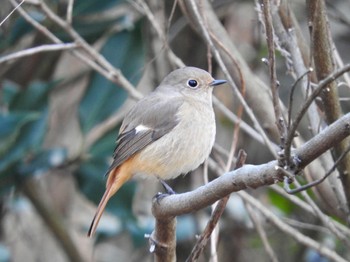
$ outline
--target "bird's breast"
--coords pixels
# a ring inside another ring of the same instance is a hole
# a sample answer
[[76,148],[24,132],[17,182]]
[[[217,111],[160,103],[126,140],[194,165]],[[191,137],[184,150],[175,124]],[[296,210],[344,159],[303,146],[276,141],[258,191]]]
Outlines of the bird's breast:
[[151,144],[141,151],[137,158],[139,165],[137,172],[158,176],[163,179],[169,179],[174,178],[181,174],[185,174],[197,168],[209,155],[214,143],[216,130],[214,113],[212,107],[202,103],[192,104],[184,103],[180,108],[177,116],[179,120],[179,124],[167,134]]

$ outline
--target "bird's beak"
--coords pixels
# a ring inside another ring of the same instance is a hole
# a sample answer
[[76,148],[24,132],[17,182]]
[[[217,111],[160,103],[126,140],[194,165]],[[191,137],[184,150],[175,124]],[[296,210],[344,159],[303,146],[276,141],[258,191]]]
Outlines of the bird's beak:
[[216,86],[224,84],[228,81],[225,80],[216,80],[212,81],[209,85],[210,86]]

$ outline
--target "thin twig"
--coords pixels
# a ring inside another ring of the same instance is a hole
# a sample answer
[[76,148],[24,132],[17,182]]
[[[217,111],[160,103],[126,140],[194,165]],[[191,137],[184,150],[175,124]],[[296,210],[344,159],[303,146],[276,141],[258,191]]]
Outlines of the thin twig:
[[317,251],[320,254],[334,261],[341,262],[345,262],[347,261],[334,251],[324,245],[323,245],[311,238],[303,234],[295,229],[284,222],[275,214],[247,193],[243,191],[238,192],[238,194],[253,207],[258,210],[275,226],[280,230],[293,238],[298,242]]
[[348,64],[341,68],[336,70],[331,74],[322,80],[321,80],[317,86],[305,102],[302,107],[299,111],[289,130],[289,134],[287,138],[286,143],[285,154],[286,158],[289,158],[290,156],[291,147],[290,146],[292,142],[294,135],[299,124],[302,118],[307,110],[311,104],[315,99],[321,93],[323,89],[327,87],[328,84],[334,81],[346,72],[350,71],[350,64]]
[[[290,194],[286,193],[286,191],[277,185],[274,185],[270,186],[274,191],[288,200],[295,205],[299,207],[303,210],[309,214],[313,215],[314,217],[318,217],[318,215],[315,211],[309,204],[305,202],[300,198]],[[345,226],[337,221],[333,220],[333,222],[335,226],[338,230],[342,232],[349,238],[350,238],[350,229]]]
[[287,130],[289,130],[291,123],[292,114],[293,108],[293,100],[295,88],[296,88],[298,83],[308,74],[314,70],[311,68],[310,67],[307,71],[300,76],[298,78],[293,84],[291,88],[290,89],[289,99],[288,106],[288,119]]
[[294,189],[286,190],[286,192],[290,194],[294,194],[304,191],[321,183],[329,176],[335,171],[338,165],[350,151],[350,144],[347,149],[343,152],[342,153],[334,163],[334,164],[331,169],[327,171],[325,175],[321,178],[312,182]]
[[[318,206],[310,196],[309,196],[307,191],[302,191],[301,194],[302,196],[306,201],[312,208],[314,211],[316,215],[321,221],[325,227],[326,227],[349,248],[350,248],[350,239],[346,236],[345,236],[343,232],[336,227],[335,227],[334,223],[331,218],[323,213]],[[299,182],[297,181],[295,182],[297,186],[300,186]]]
[[26,0],[22,0],[21,2],[15,5],[13,10],[0,22],[0,28],[4,22],[20,7],[24,2]]
[[270,261],[274,262],[278,262],[278,261],[277,257],[270,244],[268,238],[266,234],[266,232],[262,226],[261,219],[258,214],[256,210],[254,210],[252,206],[245,202],[246,206],[249,216],[253,223],[255,227],[255,228],[259,235],[265,249],[270,258]]
[[[202,253],[211,235],[224,211],[226,206],[229,199],[229,194],[218,201],[216,206],[213,212],[212,213],[211,217],[206,226],[203,232],[198,239],[189,256],[186,261],[189,262],[197,261],[197,260]],[[237,169],[243,166],[245,162],[247,156],[245,152],[242,150],[240,150],[237,157],[237,163],[235,169]]]
[[208,44],[209,44],[211,48],[215,58],[223,72],[228,82],[233,88],[236,96],[240,102],[243,106],[247,114],[252,121],[254,126],[262,136],[266,146],[267,146],[272,154],[277,157],[276,152],[273,147],[265,132],[256,118],[253,112],[245,100],[232,78],[218,50],[215,46],[210,36],[209,29],[205,25],[201,15],[198,8],[197,4],[194,0],[190,0],[189,3],[194,13],[196,19],[199,25],[202,32],[203,37]]
[[142,0],[138,0],[137,3],[133,2],[129,2],[136,8],[141,12],[146,15],[146,16],[155,30],[163,44],[165,50],[170,61],[171,61],[178,67],[184,67],[185,65],[183,61],[177,56],[176,55],[169,46],[165,32],[160,28],[162,28],[159,24],[157,20],[149,8],[146,2]]
[[66,20],[68,24],[72,24],[73,11],[74,1],[75,0],[68,0],[67,10],[66,15]]
[[274,37],[274,31],[272,23],[271,11],[270,2],[269,0],[262,0],[263,4],[262,5],[264,17],[264,21],[266,34],[266,38],[268,50],[268,63],[270,71],[270,83],[271,87],[272,99],[274,109],[276,125],[279,131],[281,142],[281,147],[284,148],[284,143],[287,135],[287,131],[284,119],[282,115],[281,110],[278,91],[279,84],[277,79],[276,70],[275,52]]
[[142,96],[125,77],[120,70],[116,69],[108,60],[99,53],[82,38],[72,27],[72,26],[58,16],[47,6],[45,2],[40,1],[40,6],[44,13],[54,22],[67,32],[75,41],[79,43],[84,50],[92,57],[103,67],[108,71],[109,75],[111,75],[114,83],[115,82],[124,88],[129,94],[132,98],[140,99]]
[[[22,7],[18,7],[18,11],[24,19],[40,32],[46,36],[49,39],[56,44],[63,44],[63,41],[62,41],[58,38],[45,27],[32,18]],[[113,76],[107,71],[93,60],[92,58],[89,58],[86,54],[81,52],[77,50],[71,50],[72,54],[88,65],[93,69],[108,79],[113,82],[115,82]],[[17,4],[15,0],[9,0],[13,6],[17,6]],[[79,41],[76,42],[79,43]]]
[[[132,84],[123,76],[121,72],[114,67],[100,54],[91,46],[72,28],[70,24],[63,20],[59,17],[41,0],[38,5],[50,19],[65,30],[74,40],[77,43],[87,52],[87,54],[76,50],[72,50],[72,53],[80,59],[85,63],[111,81],[119,85],[126,90],[131,97],[139,100],[142,96],[142,94],[134,88]],[[27,21],[46,36],[52,41],[57,44],[62,44],[63,42],[53,34],[46,28],[29,16],[25,10],[21,7],[19,7],[18,10],[23,17]],[[16,0],[9,0],[13,6],[17,6]],[[91,58],[87,56],[88,53],[91,57]]]
[[0,64],[21,58],[33,55],[39,53],[56,51],[65,50],[71,50],[75,48],[79,47],[78,44],[74,43],[62,43],[60,44],[53,44],[43,45],[26,49],[19,51],[13,53],[2,57],[0,57]]

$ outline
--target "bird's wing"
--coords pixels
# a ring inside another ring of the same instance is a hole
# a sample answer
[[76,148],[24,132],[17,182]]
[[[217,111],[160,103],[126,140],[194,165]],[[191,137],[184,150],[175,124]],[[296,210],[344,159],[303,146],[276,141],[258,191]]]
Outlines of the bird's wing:
[[125,118],[121,127],[119,135],[117,139],[117,145],[114,151],[114,160],[106,174],[106,175],[136,153],[148,145],[157,140],[172,130],[178,123],[177,112],[182,103],[181,99],[174,98],[170,100],[158,95],[159,96],[149,96],[138,102]]

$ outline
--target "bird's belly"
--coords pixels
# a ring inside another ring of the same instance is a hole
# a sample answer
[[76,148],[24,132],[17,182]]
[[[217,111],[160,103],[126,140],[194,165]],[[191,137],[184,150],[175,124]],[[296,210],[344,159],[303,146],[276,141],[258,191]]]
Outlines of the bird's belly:
[[214,116],[213,113],[208,115],[208,119],[199,121],[196,115],[192,116],[190,121],[182,121],[170,132],[151,144],[141,151],[137,158],[139,164],[137,172],[149,175],[155,175],[162,179],[173,179],[181,174],[185,174],[197,168],[210,154],[215,138],[215,132],[216,132]]

